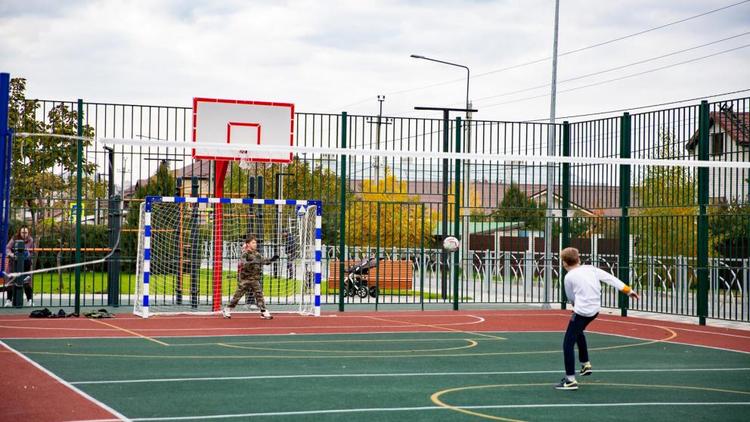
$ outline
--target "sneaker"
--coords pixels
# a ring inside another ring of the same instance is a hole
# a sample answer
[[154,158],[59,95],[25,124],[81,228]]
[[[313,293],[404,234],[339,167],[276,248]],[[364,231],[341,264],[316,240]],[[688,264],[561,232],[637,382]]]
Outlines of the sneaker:
[[12,307],[13,305],[12,301],[10,300],[6,300],[4,304],[4,307]]
[[229,308],[228,307],[224,307],[222,311],[222,316],[225,318],[231,318],[231,312]]
[[29,299],[28,301],[27,299],[26,306],[30,307],[33,307],[34,305],[34,303],[33,299]]
[[580,373],[581,376],[587,376],[592,374],[592,366],[590,363],[586,363],[581,366]]
[[262,319],[266,319],[268,320],[273,319],[273,317],[270,313],[270,312],[266,310],[261,312],[261,317]]
[[570,382],[567,378],[563,378],[560,383],[559,383],[555,385],[555,389],[560,390],[577,390],[578,388],[578,382],[574,380]]

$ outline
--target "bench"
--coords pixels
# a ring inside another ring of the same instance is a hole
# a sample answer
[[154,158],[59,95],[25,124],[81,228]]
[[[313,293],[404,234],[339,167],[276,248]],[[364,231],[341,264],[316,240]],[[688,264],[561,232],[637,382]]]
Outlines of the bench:
[[[378,286],[380,290],[387,289],[411,290],[413,285],[414,271],[414,265],[412,261],[404,260],[380,260],[377,268],[370,269],[369,272],[368,286]],[[339,261],[334,260],[329,262],[329,275],[327,285],[329,290],[338,290],[339,286]],[[347,260],[345,263],[345,270],[360,261],[358,260]]]

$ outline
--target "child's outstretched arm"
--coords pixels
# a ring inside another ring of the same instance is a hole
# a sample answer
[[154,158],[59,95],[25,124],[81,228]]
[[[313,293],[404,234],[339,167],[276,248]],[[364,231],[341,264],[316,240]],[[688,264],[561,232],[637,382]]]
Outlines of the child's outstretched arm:
[[613,287],[619,291],[635,299],[639,299],[639,295],[629,286],[627,285],[618,278],[611,274],[598,268],[595,268],[595,272],[599,280],[606,283]]

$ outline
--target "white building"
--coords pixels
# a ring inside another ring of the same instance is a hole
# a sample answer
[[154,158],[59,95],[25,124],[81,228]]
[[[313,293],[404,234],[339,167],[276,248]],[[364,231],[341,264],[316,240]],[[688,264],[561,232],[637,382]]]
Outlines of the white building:
[[[728,161],[745,162],[750,161],[750,112],[734,112],[731,107],[723,107],[718,111],[710,113],[709,144],[709,160],[714,161]],[[709,197],[711,201],[724,200],[750,201],[750,171],[746,169],[709,169]],[[696,130],[687,143],[686,147],[697,159],[698,153],[699,134]]]

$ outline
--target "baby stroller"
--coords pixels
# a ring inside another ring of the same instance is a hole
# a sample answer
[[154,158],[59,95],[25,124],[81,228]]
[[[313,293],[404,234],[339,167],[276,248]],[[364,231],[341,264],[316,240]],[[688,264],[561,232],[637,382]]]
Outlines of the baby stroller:
[[365,258],[356,264],[348,268],[344,288],[344,294],[352,297],[356,294],[361,298],[365,298],[369,295],[375,298],[378,294],[378,290],[376,286],[368,286],[369,270],[377,267],[378,266],[376,258],[372,257],[373,258]]

